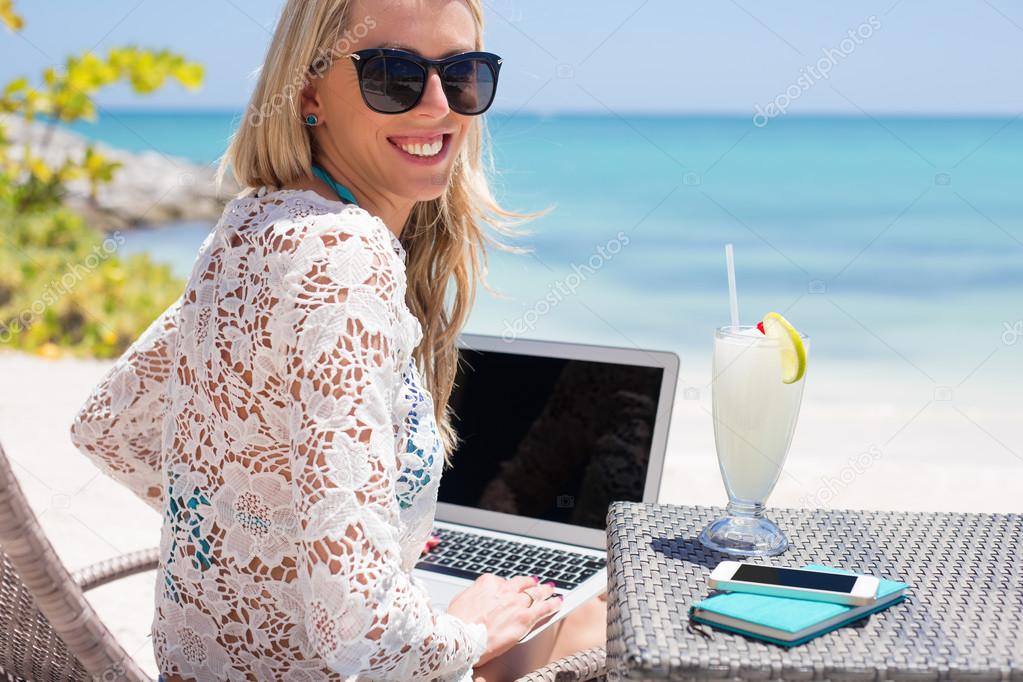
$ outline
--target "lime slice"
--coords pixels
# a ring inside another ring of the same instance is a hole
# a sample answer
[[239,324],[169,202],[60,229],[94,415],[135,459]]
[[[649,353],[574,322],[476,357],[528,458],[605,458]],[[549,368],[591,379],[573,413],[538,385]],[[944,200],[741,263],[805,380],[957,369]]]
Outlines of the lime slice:
[[797,330],[781,315],[776,312],[769,312],[763,319],[763,330],[766,335],[779,343],[781,358],[783,383],[792,384],[803,378],[806,368],[806,350],[801,337]]

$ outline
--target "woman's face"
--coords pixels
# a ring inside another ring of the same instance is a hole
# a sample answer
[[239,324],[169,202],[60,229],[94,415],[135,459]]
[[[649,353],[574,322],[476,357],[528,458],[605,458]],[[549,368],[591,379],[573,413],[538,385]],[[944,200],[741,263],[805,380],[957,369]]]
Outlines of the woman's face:
[[[421,100],[412,110],[398,115],[382,114],[371,110],[362,99],[354,63],[350,57],[340,56],[322,79],[314,81],[318,102],[315,112],[322,123],[314,129],[320,147],[332,163],[358,184],[363,182],[375,191],[414,201],[434,199],[443,194],[451,174],[454,161],[465,140],[472,118],[455,113],[449,108],[437,70],[430,69],[426,88]],[[349,51],[377,47],[396,47],[434,59],[475,49],[477,31],[474,19],[464,0],[355,0],[350,7],[348,34]],[[425,147],[441,140],[443,147],[432,157],[417,155],[401,148],[418,144]]]

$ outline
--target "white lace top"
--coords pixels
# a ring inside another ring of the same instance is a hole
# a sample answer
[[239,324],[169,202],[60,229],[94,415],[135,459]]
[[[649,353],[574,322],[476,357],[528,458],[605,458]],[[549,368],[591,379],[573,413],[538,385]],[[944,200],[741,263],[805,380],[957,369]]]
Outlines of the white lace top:
[[443,461],[431,396],[423,387],[412,353],[423,333],[405,302],[404,250],[382,221],[360,208],[328,200],[306,190],[263,191],[231,202],[202,246],[183,295],[127,350],[93,392],[72,425],[72,441],[107,473],[124,484],[163,515],[152,637],[160,672],[201,680],[467,680],[486,645],[486,628],[432,609],[423,584],[410,573],[432,528]]

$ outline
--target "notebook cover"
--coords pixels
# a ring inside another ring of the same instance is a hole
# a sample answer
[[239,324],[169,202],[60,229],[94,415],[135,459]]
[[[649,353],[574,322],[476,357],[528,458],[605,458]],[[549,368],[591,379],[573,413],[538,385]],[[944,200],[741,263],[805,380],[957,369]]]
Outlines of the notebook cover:
[[[708,598],[693,605],[689,613],[698,608],[704,611],[744,621],[785,633],[794,633],[847,613],[848,617],[831,626],[812,633],[798,640],[786,641],[705,620],[694,614],[692,620],[785,646],[794,646],[883,609],[902,600],[904,596],[884,604],[860,607],[771,596],[741,593],[723,593]],[[908,584],[881,578],[877,598],[881,599],[907,587]],[[853,572],[815,564],[803,566],[804,569],[847,574],[856,574]]]

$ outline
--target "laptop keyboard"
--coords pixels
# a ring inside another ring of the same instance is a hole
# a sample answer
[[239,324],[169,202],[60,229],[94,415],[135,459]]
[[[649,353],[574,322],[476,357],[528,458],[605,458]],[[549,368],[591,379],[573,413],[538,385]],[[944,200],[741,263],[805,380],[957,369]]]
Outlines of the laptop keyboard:
[[603,568],[606,562],[604,558],[575,553],[567,550],[551,548],[445,528],[436,528],[434,532],[441,542],[422,558],[415,566],[420,569],[474,580],[484,573],[491,573],[505,578],[536,575],[544,582],[553,581],[558,589],[571,590]]

